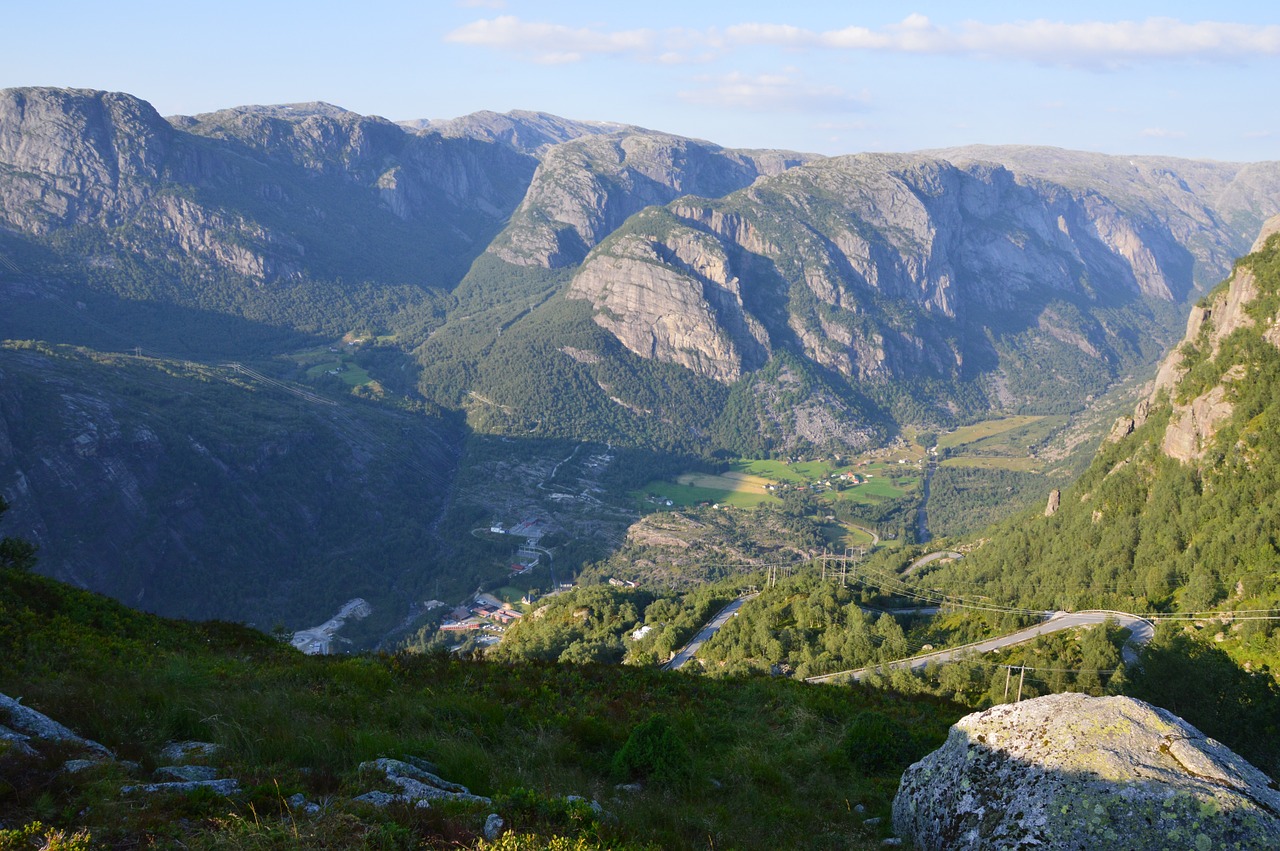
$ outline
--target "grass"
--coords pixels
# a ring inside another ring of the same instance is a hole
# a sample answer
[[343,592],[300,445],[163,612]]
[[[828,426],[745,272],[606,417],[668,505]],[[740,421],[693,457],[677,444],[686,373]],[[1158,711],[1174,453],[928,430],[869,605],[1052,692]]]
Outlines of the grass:
[[[229,799],[196,795],[123,800],[117,790],[129,771],[118,765],[74,776],[58,772],[59,762],[29,766],[17,777],[11,763],[0,765],[0,802],[7,825],[42,821],[61,831],[88,830],[97,846],[245,847],[482,848],[479,833],[487,813],[497,811],[518,833],[579,837],[583,848],[875,848],[886,833],[890,803],[905,762],[935,748],[963,709],[943,701],[861,689],[821,688],[767,677],[715,680],[628,666],[497,665],[438,655],[305,657],[259,633],[229,624],[168,622],[30,574],[0,575],[0,692],[24,695],[24,702],[150,769],[165,741],[196,738],[222,745],[213,761],[220,775],[240,778],[244,792]],[[371,787],[357,770],[361,761],[407,753],[435,762],[441,775],[494,799],[494,804],[374,810],[349,801]],[[675,786],[649,777],[639,793],[618,794],[612,763],[633,730],[656,714],[662,717],[686,754]],[[842,743],[857,713],[870,708],[898,719],[911,730],[912,755],[881,772],[857,770]],[[282,800],[295,793],[328,805],[314,820],[289,813]],[[568,794],[598,799],[610,815],[597,817],[565,800]],[[877,827],[862,824],[873,815],[884,819]]]
[[1006,470],[1024,472],[1038,472],[1040,465],[1036,459],[1028,457],[1003,457],[967,455],[944,459],[939,466],[953,467]]
[[688,473],[678,476],[675,482],[656,480],[631,494],[641,510],[655,506],[650,497],[672,501],[672,507],[682,508],[706,502],[748,508],[780,499],[776,493],[765,490],[767,484],[802,486],[825,480],[842,472],[852,472],[869,479],[860,484],[848,486],[841,492],[830,491],[820,496],[828,500],[849,500],[865,504],[873,504],[905,495],[919,486],[918,468],[893,461],[875,461],[855,467],[838,465],[831,461],[787,462],[763,459],[742,459],[730,463],[730,471],[720,474]]
[[1027,415],[1029,416],[1016,416],[990,420],[959,428],[952,432],[939,436],[937,446],[941,449],[953,449],[961,446],[965,446],[1016,430],[1024,430],[1028,427],[1047,419],[1058,419]]
[[338,360],[327,361],[308,368],[306,374],[309,379],[315,379],[330,372],[337,371],[337,377],[352,388],[372,383],[372,379],[367,371],[352,361],[343,358]]

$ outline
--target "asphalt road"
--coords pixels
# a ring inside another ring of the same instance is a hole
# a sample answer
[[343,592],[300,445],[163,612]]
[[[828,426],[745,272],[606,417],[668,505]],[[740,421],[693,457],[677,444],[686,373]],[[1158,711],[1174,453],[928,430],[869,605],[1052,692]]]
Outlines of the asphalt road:
[[881,668],[921,670],[930,662],[947,662],[963,654],[992,652],[1032,640],[1037,637],[1066,629],[1100,624],[1111,618],[1119,625],[1129,629],[1131,634],[1123,649],[1122,655],[1126,664],[1133,664],[1137,659],[1137,647],[1150,641],[1155,633],[1151,622],[1134,615],[1120,612],[1088,611],[1073,613],[1062,612],[1046,613],[1048,617],[1040,624],[1003,636],[955,648],[928,653],[880,665],[806,678],[806,682],[819,683],[838,681],[859,680],[871,671]]
[[680,668],[696,655],[698,649],[716,633],[741,607],[745,602],[759,595],[751,594],[739,598],[728,604],[707,623],[699,631],[667,664],[663,666],[663,670],[674,670]]

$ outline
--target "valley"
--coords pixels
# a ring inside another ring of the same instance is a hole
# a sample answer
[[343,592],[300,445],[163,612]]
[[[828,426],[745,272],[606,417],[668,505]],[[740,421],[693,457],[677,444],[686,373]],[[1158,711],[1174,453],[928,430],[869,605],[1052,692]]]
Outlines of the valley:
[[[481,813],[468,803],[369,813],[355,792],[372,760],[419,753],[533,831],[692,848],[710,824],[728,847],[868,846],[891,836],[880,825],[904,766],[937,744],[959,713],[1067,690],[1159,700],[1274,773],[1280,666],[1276,405],[1280,357],[1280,164],[1120,157],[1051,148],[988,147],[832,156],[728,147],[635,126],[521,113],[396,123],[320,103],[248,107],[166,118],[132,94],[27,87],[0,91],[0,499],[0,687],[34,695],[149,767],[165,738],[215,739],[263,812],[286,814],[283,788],[333,803],[332,830],[372,847],[409,847],[413,837],[477,848]],[[178,822],[147,804],[133,817],[103,804],[97,787],[24,766],[48,796],[0,786],[22,813],[109,812],[93,828],[125,843]],[[200,836],[226,839],[217,806],[189,804]],[[753,806],[773,813],[759,835],[735,817]]]

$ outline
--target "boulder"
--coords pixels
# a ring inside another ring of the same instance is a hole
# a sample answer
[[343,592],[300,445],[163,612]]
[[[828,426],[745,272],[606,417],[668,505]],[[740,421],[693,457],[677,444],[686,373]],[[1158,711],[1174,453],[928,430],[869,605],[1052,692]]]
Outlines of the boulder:
[[1131,698],[1057,694],[968,715],[954,725],[944,746],[906,770],[893,805],[894,828],[921,849],[1053,848],[1057,849],[1280,848],[1280,792],[1273,781],[1238,755],[1169,712]]
[[379,775],[400,788],[402,794],[383,797],[385,793],[372,792],[355,800],[366,800],[378,806],[383,806],[393,801],[413,802],[421,806],[434,799],[447,799],[489,804],[491,800],[486,797],[474,795],[464,786],[444,780],[438,776],[401,760],[382,758],[360,764],[359,769],[361,773]]
[[[101,758],[108,759],[115,758],[110,750],[98,742],[84,738],[40,712],[23,705],[16,699],[0,693],[0,719],[6,719],[13,730],[5,728],[2,737],[19,745],[30,739],[68,743],[86,750]],[[15,731],[21,736],[14,737]]]
[[161,759],[175,763],[179,763],[212,757],[221,749],[217,743],[194,741],[176,741],[167,743],[159,754]]

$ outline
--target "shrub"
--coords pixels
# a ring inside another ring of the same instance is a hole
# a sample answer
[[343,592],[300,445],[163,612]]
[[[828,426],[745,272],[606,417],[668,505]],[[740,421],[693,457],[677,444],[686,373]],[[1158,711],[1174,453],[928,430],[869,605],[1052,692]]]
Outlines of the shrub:
[[665,717],[656,714],[635,727],[626,741],[613,760],[613,772],[618,779],[625,781],[640,779],[667,786],[680,786],[688,783],[692,776],[692,763],[689,750]]

